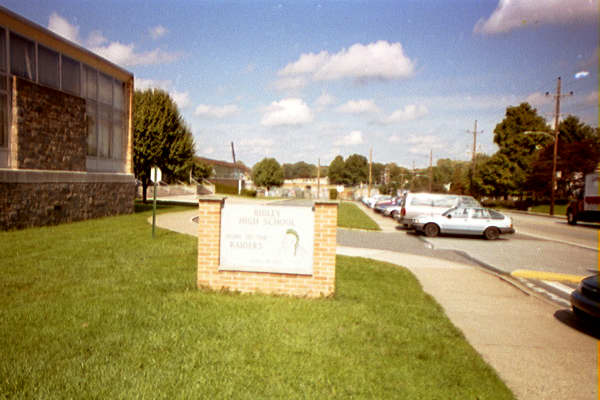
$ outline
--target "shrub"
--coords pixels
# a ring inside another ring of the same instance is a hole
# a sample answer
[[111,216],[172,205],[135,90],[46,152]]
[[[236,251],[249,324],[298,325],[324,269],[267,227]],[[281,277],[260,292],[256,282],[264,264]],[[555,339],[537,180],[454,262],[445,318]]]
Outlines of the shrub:
[[237,186],[233,186],[227,185],[220,183],[215,183],[215,192],[221,194],[227,194],[236,195],[238,194],[238,190]]
[[244,189],[241,191],[241,195],[247,197],[256,197],[257,195],[257,191],[253,189]]
[[329,196],[330,200],[336,200],[337,198],[338,193],[336,189],[329,189]]

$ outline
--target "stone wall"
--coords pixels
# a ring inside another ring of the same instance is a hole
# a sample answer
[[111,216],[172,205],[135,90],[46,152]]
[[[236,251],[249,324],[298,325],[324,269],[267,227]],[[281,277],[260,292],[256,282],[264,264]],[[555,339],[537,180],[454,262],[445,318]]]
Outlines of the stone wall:
[[12,167],[22,169],[85,171],[86,167],[87,141],[86,106],[84,99],[13,76],[12,101],[12,119],[10,131]]
[[221,212],[223,206],[224,198],[210,197],[199,199],[198,261],[197,282],[198,287],[205,287],[215,290],[225,289],[249,293],[260,292],[264,293],[311,297],[329,296],[335,293],[335,273],[337,218],[337,202],[315,202],[314,207],[315,220],[314,230],[313,275],[305,275],[219,270],[220,254]]
[[[114,179],[108,174],[99,174],[95,177],[91,177],[86,173],[67,178],[50,174],[44,173],[39,177],[32,179],[31,171],[27,174],[21,171],[5,171],[0,174],[0,230],[19,229],[36,226],[52,225],[69,222],[114,215],[132,213],[134,209],[135,183],[132,176],[125,176],[120,179]],[[14,175],[20,172],[21,178],[10,177],[6,179],[2,179],[7,173]]]

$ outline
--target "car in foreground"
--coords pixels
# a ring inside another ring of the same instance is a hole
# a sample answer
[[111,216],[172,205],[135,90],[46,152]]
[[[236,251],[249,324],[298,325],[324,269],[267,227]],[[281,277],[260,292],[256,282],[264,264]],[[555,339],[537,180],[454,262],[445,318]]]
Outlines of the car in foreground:
[[500,213],[494,210],[480,207],[458,207],[448,210],[440,215],[423,215],[416,217],[412,225],[415,230],[424,234],[429,237],[434,237],[440,234],[482,235],[489,240],[494,240],[499,238],[500,234],[511,234],[515,232],[511,218]]
[[595,274],[584,279],[580,282],[576,290],[571,293],[570,299],[573,311],[576,316],[586,318],[590,316],[597,318],[600,318],[600,274]]

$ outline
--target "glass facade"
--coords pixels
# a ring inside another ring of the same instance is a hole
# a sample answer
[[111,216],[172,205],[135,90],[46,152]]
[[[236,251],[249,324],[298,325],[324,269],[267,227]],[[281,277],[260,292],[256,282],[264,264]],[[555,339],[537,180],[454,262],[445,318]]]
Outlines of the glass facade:
[[87,155],[94,158],[119,161],[124,159],[126,144],[127,95],[125,83],[95,68],[21,35],[0,27],[0,150],[8,146],[8,134],[10,102],[9,89],[9,75],[15,75],[42,85],[57,89],[73,95],[82,97],[86,100],[87,146]]

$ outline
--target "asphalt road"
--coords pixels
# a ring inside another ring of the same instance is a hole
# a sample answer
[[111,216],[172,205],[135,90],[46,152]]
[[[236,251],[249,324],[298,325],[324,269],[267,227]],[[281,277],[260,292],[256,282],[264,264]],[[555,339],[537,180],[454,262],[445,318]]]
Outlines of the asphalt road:
[[384,228],[385,233],[367,233],[342,229],[338,230],[338,244],[347,246],[384,249],[441,258],[466,263],[475,263],[508,273],[518,270],[528,270],[585,276],[599,269],[598,251],[598,225],[590,224],[573,226],[567,225],[566,220],[545,217],[511,213],[517,233],[512,235],[503,235],[499,240],[489,241],[479,237],[461,236],[444,236],[429,238],[404,229],[396,224],[392,219],[383,217],[364,207],[366,213],[373,218]]

